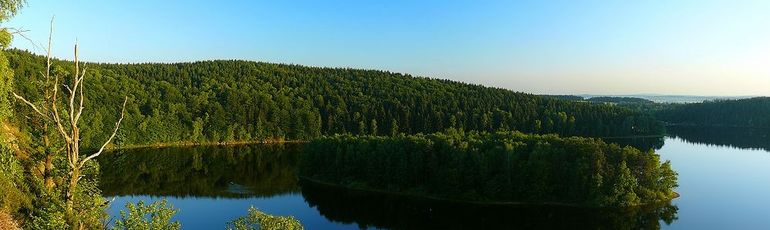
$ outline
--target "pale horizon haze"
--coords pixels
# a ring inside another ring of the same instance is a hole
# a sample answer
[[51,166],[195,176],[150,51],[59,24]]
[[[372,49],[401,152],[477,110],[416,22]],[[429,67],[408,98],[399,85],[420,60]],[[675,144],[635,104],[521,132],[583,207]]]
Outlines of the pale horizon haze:
[[[32,1],[4,26],[29,30],[25,35],[41,45],[47,39],[50,18],[55,15],[54,56],[71,60],[74,41],[79,40],[82,60],[117,63],[154,62],[181,62],[218,59],[236,59],[329,67],[345,67],[384,70],[434,78],[441,78],[538,94],[603,94],[608,95],[653,94],[726,96],[770,96],[770,1],[498,1],[148,1],[63,1],[41,0]],[[13,47],[43,54],[43,49],[18,36],[14,38]]]

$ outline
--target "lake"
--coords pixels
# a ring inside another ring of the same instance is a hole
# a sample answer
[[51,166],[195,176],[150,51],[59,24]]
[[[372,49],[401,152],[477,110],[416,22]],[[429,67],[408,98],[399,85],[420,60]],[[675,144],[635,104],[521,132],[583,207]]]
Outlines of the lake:
[[113,202],[108,212],[114,219],[126,202],[166,200],[179,210],[174,219],[181,221],[183,229],[223,229],[228,222],[247,213],[247,209],[252,206],[274,215],[292,215],[309,229],[453,229],[548,228],[617,229],[621,228],[706,229],[762,229],[770,226],[770,199],[764,197],[770,193],[770,140],[767,130],[715,128],[670,127],[668,137],[606,140],[624,145],[656,149],[663,160],[670,160],[674,168],[679,174],[679,187],[675,190],[682,195],[670,203],[627,209],[592,209],[546,206],[485,206],[450,203],[339,189],[297,180],[297,164],[302,145],[253,145],[226,147],[202,147],[126,150],[105,155],[99,159],[102,167],[101,187],[105,196]]

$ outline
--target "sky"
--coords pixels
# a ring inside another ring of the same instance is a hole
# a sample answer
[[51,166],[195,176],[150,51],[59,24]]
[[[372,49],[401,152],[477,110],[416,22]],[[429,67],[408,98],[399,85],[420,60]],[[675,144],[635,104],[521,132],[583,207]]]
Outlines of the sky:
[[717,96],[770,95],[770,1],[706,0],[592,1],[588,0],[532,1],[373,0],[369,1],[344,0],[314,1],[277,0],[273,1],[179,1],[173,0],[85,1],[30,0],[17,16],[2,25],[27,30],[26,36],[36,43],[17,37],[13,43],[14,47],[40,53],[48,35],[50,19],[54,16],[53,55],[72,60],[75,40],[80,44],[80,60],[120,63],[151,62],[175,62],[220,59],[236,59],[331,67],[346,67],[384,70],[434,78],[442,78],[538,94],[643,94],[712,95]]

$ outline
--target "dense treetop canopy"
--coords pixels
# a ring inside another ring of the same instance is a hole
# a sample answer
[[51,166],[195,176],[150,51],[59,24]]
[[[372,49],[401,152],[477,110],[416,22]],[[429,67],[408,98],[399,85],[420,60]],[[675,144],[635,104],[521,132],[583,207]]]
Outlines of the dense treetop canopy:
[[536,135],[513,132],[480,133],[474,132],[457,132],[451,129],[444,133],[390,137],[352,136],[339,136],[318,138],[311,142],[301,158],[300,174],[310,179],[347,186],[426,196],[475,201],[576,204],[592,206],[630,206],[667,201],[673,197],[673,188],[677,186],[676,174],[670,167],[670,162],[661,163],[658,155],[651,151],[642,152],[634,148],[608,144],[596,139],[577,137],[562,138],[554,135]]
[[[83,133],[83,146],[92,146],[99,141],[91,138],[107,136],[124,96],[130,96],[126,117],[117,140],[118,144],[135,145],[168,142],[220,142],[250,140],[281,139],[305,140],[322,135],[339,134],[380,135],[431,133],[449,128],[486,131],[501,129],[535,133],[557,133],[562,135],[615,136],[662,134],[662,126],[650,116],[619,107],[565,101],[502,89],[382,71],[339,68],[323,68],[231,60],[169,64],[108,64],[86,63],[86,113],[94,114],[85,118]],[[17,91],[29,98],[40,100],[39,86],[44,81],[38,76],[45,62],[43,57],[19,50],[11,50],[6,52],[16,76]],[[72,62],[56,61],[54,72],[62,73],[71,69]]]

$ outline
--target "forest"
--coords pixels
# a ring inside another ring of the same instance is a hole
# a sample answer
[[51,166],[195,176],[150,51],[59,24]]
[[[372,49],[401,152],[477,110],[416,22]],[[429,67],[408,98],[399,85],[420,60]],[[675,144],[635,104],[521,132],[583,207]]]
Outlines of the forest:
[[[105,195],[117,195],[129,189],[133,193],[185,196],[185,193],[170,194],[156,186],[192,186],[196,193],[219,197],[241,196],[231,182],[257,189],[257,195],[298,189],[294,187],[295,169],[279,170],[272,165],[302,161],[308,175],[344,185],[385,181],[374,188],[478,200],[519,200],[574,203],[602,206],[627,206],[668,199],[676,176],[652,154],[575,136],[610,137],[663,134],[664,126],[651,115],[620,106],[572,101],[465,83],[376,70],[310,67],[298,65],[232,60],[203,61],[184,63],[107,64],[54,59],[9,47],[13,33],[4,27],[0,32],[0,188],[0,219],[28,229],[89,229],[106,228]],[[384,164],[370,170],[382,174],[351,178],[343,174],[331,174],[307,163],[306,156],[323,163],[341,155],[331,150],[324,155],[302,153],[301,160],[283,156],[269,156],[272,151],[236,147],[228,152],[206,152],[229,161],[204,161],[199,155],[155,154],[163,151],[141,150],[131,157],[119,153],[100,155],[105,146],[118,151],[126,148],[180,144],[209,144],[283,141],[311,141],[310,150],[317,150],[343,144],[386,142],[402,144],[412,152],[397,151],[385,156],[362,152],[356,154],[372,158],[327,165],[347,170],[362,170],[375,162],[402,162]],[[169,221],[174,209],[165,203],[138,204],[125,207],[130,211],[114,224],[116,229],[132,229],[133,224]],[[669,183],[667,189],[648,187],[646,170],[652,170]],[[12,17],[25,1],[19,1],[9,5],[0,5],[0,22]],[[251,211],[250,216],[234,221],[234,225],[273,218]],[[436,164],[453,164],[461,167],[452,170],[440,169]],[[543,181],[524,180],[516,169]],[[573,165],[563,157],[580,158],[583,165]],[[51,91],[69,97],[69,103],[50,95]],[[578,187],[563,192],[556,190],[569,188],[556,182],[567,182]],[[586,147],[586,151],[565,151],[565,147]],[[231,165],[232,161],[249,162],[242,168]],[[145,220],[154,211],[162,220]],[[72,123],[61,126],[60,117],[68,117]],[[424,157],[418,162],[403,163],[415,156]],[[76,98],[80,99],[80,111],[72,105]],[[412,178],[400,183],[394,175]],[[471,188],[471,180],[475,180],[483,187]],[[413,187],[418,183],[427,183],[428,187]],[[292,220],[281,219],[280,223],[296,223]],[[531,191],[515,186],[533,186]],[[332,140],[353,141],[349,143],[336,143]],[[604,185],[605,181],[623,186]],[[425,153],[444,158],[429,158]]]
[[[119,115],[122,99],[128,94],[124,120],[111,147],[115,149],[173,143],[196,144],[295,140],[311,140],[339,134],[354,136],[381,136],[420,135],[445,130],[475,130],[486,132],[501,130],[516,130],[532,133],[554,133],[566,136],[611,136],[654,135],[663,133],[663,126],[650,115],[618,106],[574,102],[470,84],[407,75],[383,71],[308,67],[293,65],[227,60],[169,64],[115,64],[85,63],[84,102],[87,106],[81,124],[79,140],[84,149],[96,149],[110,134]],[[46,57],[12,49],[1,52],[8,61],[6,85],[0,85],[8,103],[0,107],[4,140],[0,157],[3,162],[1,185],[6,191],[0,199],[3,208],[30,229],[45,229],[57,226],[103,227],[101,221],[105,217],[100,180],[107,178],[103,184],[109,194],[121,189],[119,181],[131,180],[181,185],[195,179],[196,167],[213,167],[217,170],[224,166],[171,156],[161,159],[157,155],[147,156],[148,163],[178,160],[164,167],[180,169],[192,163],[190,178],[158,174],[169,171],[141,167],[151,165],[138,163],[139,170],[126,174],[111,174],[120,168],[117,164],[129,160],[116,155],[107,155],[83,165],[83,176],[76,190],[62,188],[71,173],[64,156],[58,155],[56,147],[64,141],[47,131],[48,124],[23,102],[11,100],[10,94],[15,93],[35,104],[46,104],[45,94],[41,90],[51,85],[40,73],[46,70]],[[65,81],[72,81],[74,62],[53,59],[51,73]],[[130,188],[150,193],[155,192],[150,184]],[[70,200],[79,216],[65,212]],[[260,186],[244,178],[244,185]],[[231,175],[223,174],[223,179],[240,179]],[[562,194],[534,198],[545,200]],[[169,208],[158,203],[148,207]],[[234,196],[213,192],[212,196]],[[202,192],[213,187],[201,186]],[[64,101],[55,106],[65,108]],[[69,88],[56,86],[62,92]],[[595,201],[603,204],[617,201]]]
[[[323,135],[343,134],[364,135],[382,135],[432,133],[450,128],[481,131],[514,130],[530,133],[555,133],[565,136],[575,135],[600,137],[663,134],[663,126],[651,116],[620,107],[570,102],[502,89],[383,71],[339,68],[322,68],[246,61],[223,60],[168,64],[110,64],[86,63],[86,103],[93,105],[85,110],[89,115],[83,123],[83,145],[92,147],[98,144],[93,138],[108,135],[124,96],[129,95],[125,122],[119,132],[116,144],[124,146],[182,142],[207,143],[258,140],[306,140]],[[38,73],[44,69],[45,58],[22,50],[9,50],[5,52],[16,77],[14,83],[19,93],[33,101],[42,99],[39,89],[43,82]],[[73,62],[55,61],[55,72],[66,73]],[[17,103],[17,112],[30,113],[29,109]]]
[[311,180],[357,188],[380,190],[406,194],[469,201],[568,204],[609,207],[624,207],[668,201],[674,196],[672,189],[677,186],[677,174],[672,170],[668,161],[661,164],[659,156],[652,151],[643,152],[631,147],[621,147],[615,144],[607,144],[600,140],[580,137],[560,137],[556,135],[538,135],[504,131],[491,133],[483,132],[459,132],[454,129],[446,132],[426,135],[401,135],[393,137],[353,136],[346,135],[318,138],[309,143],[300,160],[300,175]]
[[752,98],[733,100],[722,100],[706,101],[701,103],[679,104],[674,104],[668,105],[662,109],[655,112],[655,116],[659,119],[671,125],[700,126],[742,127],[763,128],[770,128],[770,111],[770,97],[756,97]]
[[[740,98],[734,99],[726,97],[721,99],[711,99],[700,102],[662,102],[660,103],[641,98],[629,97],[594,97],[585,99],[579,96],[555,95],[542,95],[542,97],[558,99],[568,101],[601,104],[620,107],[644,114],[648,114],[662,122],[667,126],[689,126],[712,127],[765,128],[770,128],[770,119],[767,115],[770,111],[770,97],[760,97]],[[710,98],[708,97],[693,97],[694,98]]]
[[[484,138],[498,137],[507,140],[503,153],[485,154],[490,149],[475,150],[442,142],[447,159],[422,159],[433,164],[456,164],[459,171],[444,171],[416,162],[398,166],[427,172],[411,183],[431,181],[429,187],[417,188],[412,184],[388,184],[400,176],[417,176],[414,171],[410,175],[390,174],[387,167],[363,170],[383,173],[369,178],[355,178],[357,183],[389,181],[374,188],[412,192],[416,189],[432,195],[471,199],[574,203],[601,206],[627,206],[671,196],[666,191],[635,184],[616,189],[608,185],[590,188],[589,174],[578,174],[584,177],[568,177],[579,170],[556,172],[554,168],[561,168],[565,157],[592,156],[603,160],[596,165],[602,183],[617,183],[620,178],[631,184],[630,172],[643,176],[644,171],[630,171],[630,166],[616,168],[610,165],[627,161],[602,156],[613,154],[634,156],[632,162],[649,165],[638,170],[658,170],[658,160],[645,152],[572,136],[611,137],[663,134],[665,128],[652,115],[621,106],[565,100],[446,80],[434,79],[384,71],[318,67],[231,60],[167,64],[156,63],[132,64],[85,63],[84,101],[88,106],[80,128],[80,144],[86,149],[97,149],[110,134],[119,115],[123,97],[128,96],[124,120],[111,147],[115,149],[178,143],[196,144],[251,142],[312,141],[311,150],[341,135],[348,137],[362,136],[362,140],[415,140],[402,143],[418,154],[440,146],[423,145],[440,139],[472,141],[480,146],[494,146],[502,143]],[[119,154],[103,156],[85,165],[75,208],[85,214],[79,217],[62,214],[65,205],[62,199],[70,191],[57,188],[69,178],[69,166],[53,147],[63,142],[41,127],[50,127],[25,104],[11,99],[11,91],[36,104],[44,104],[46,99],[43,89],[51,85],[40,73],[46,71],[46,57],[19,50],[4,50],[1,57],[7,58],[6,77],[11,76],[2,89],[8,103],[0,107],[0,116],[9,144],[1,145],[4,177],[0,179],[0,185],[8,191],[0,199],[6,210],[34,229],[87,223],[96,228],[104,216],[102,191],[97,186],[101,180],[107,194],[118,194],[131,181],[148,182],[129,188],[142,193],[161,193],[153,185],[194,185],[198,166],[214,172],[229,166],[179,156],[139,155],[147,158],[124,158]],[[224,180],[237,180],[248,186],[262,186],[256,182],[230,174],[222,174],[221,181],[213,181],[214,186],[202,185],[197,189],[213,196],[239,196],[215,192],[224,185]],[[387,156],[371,155],[372,158],[335,166],[341,169],[360,170],[384,159],[390,161],[409,155],[403,151]],[[52,74],[63,77],[62,81],[72,81],[74,62],[53,59]],[[520,166],[490,164],[501,156],[529,156],[532,146],[542,152],[540,160],[507,159]],[[124,163],[137,164],[138,170],[123,174],[116,174]],[[513,169],[539,177],[542,181],[522,180]],[[585,152],[573,153],[566,148],[595,146]],[[564,193],[555,192],[567,188],[564,182],[582,186]],[[336,157],[333,151],[327,156],[307,155],[322,163],[326,157]],[[523,136],[517,132],[564,135]],[[428,134],[446,131],[463,133],[456,137],[445,134]],[[185,176],[174,176],[168,169],[186,172]],[[347,185],[348,177],[340,175],[338,184]],[[158,162],[168,162],[160,168],[147,168]],[[310,173],[328,180],[332,175]],[[555,150],[545,146],[564,145]],[[256,161],[245,156],[241,161]],[[614,178],[618,172],[627,177]],[[510,135],[490,134],[499,131]],[[483,173],[474,168],[484,166]],[[519,186],[532,186],[530,191]],[[286,182],[282,176],[276,182]],[[587,158],[582,164],[591,165]],[[62,101],[57,107],[66,107]],[[483,150],[484,154],[471,154]],[[63,91],[69,88],[56,86]]]

